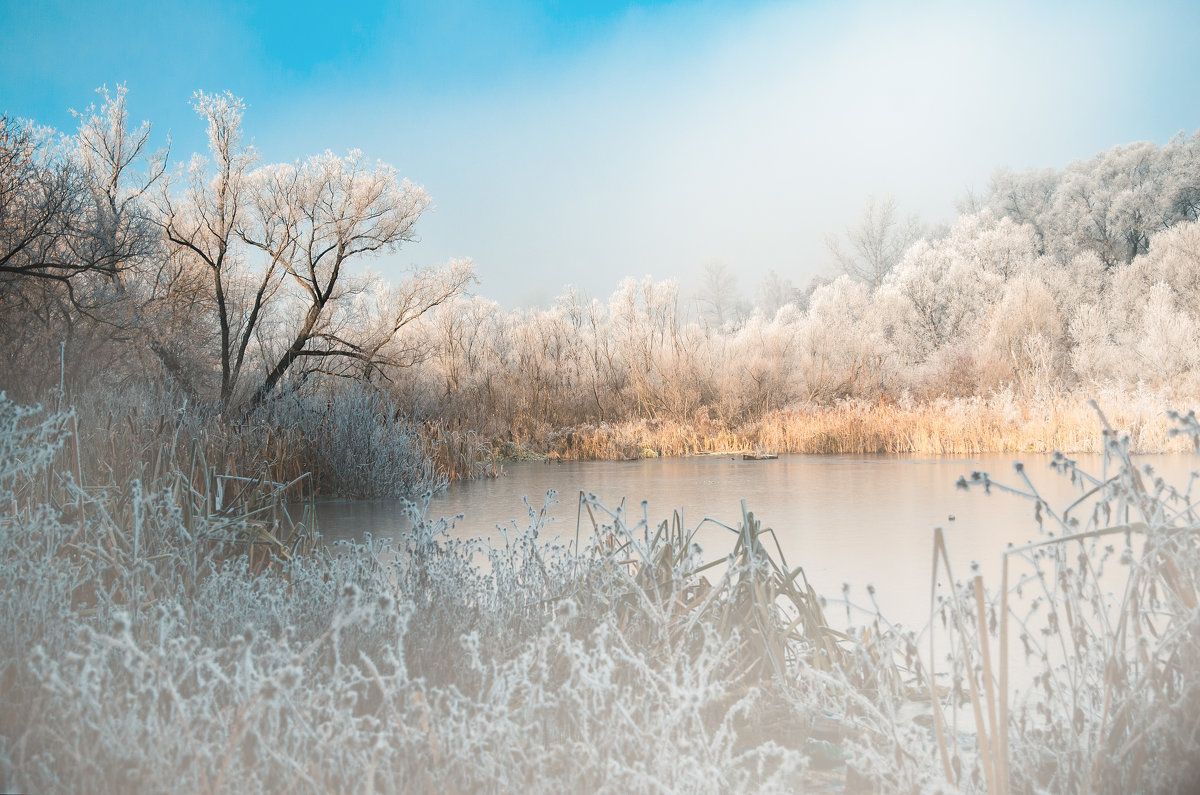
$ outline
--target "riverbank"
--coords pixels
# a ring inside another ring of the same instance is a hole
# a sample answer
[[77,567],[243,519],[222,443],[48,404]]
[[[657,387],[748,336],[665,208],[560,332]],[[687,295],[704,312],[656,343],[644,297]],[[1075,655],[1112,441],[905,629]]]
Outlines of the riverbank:
[[[1104,430],[1089,395],[1075,394],[1033,401],[1016,399],[1009,395],[938,400],[919,404],[849,400],[830,406],[802,406],[769,412],[758,419],[730,424],[701,416],[690,422],[671,419],[644,419],[584,424],[559,429],[537,424],[514,430],[491,443],[495,455],[502,460],[612,460],[758,451],[804,454],[873,454],[972,455],[1002,453],[1096,452],[1103,448]],[[1166,392],[1102,393],[1094,401],[1112,428],[1130,437],[1130,451],[1146,454],[1188,451],[1191,441],[1171,434],[1170,409],[1193,405],[1196,401]]]
[[224,475],[289,483],[302,477],[316,496],[366,499],[436,492],[449,482],[498,476],[503,462],[537,460],[611,461],[724,453],[961,456],[1001,453],[1099,452],[1105,432],[1090,401],[1092,397],[1112,428],[1129,436],[1131,452],[1146,454],[1190,451],[1188,440],[1171,434],[1170,409],[1186,410],[1200,402],[1196,396],[1178,391],[1101,389],[1026,401],[1009,394],[919,402],[844,400],[831,405],[799,405],[740,420],[722,420],[705,411],[690,418],[630,418],[560,427],[539,418],[500,422],[482,427],[434,415],[416,416],[384,395],[353,388],[325,398],[286,396],[235,422],[216,407],[191,403],[180,394],[137,389],[113,395],[89,395],[77,402],[79,437],[78,476],[90,486],[117,485],[145,471],[190,470],[198,463],[218,464]]

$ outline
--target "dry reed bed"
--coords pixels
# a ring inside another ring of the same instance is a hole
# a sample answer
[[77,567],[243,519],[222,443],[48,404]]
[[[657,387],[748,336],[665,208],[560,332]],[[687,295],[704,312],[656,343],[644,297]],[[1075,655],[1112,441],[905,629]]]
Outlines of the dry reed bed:
[[[730,426],[707,418],[688,423],[670,419],[625,421],[583,425],[552,432],[529,435],[521,440],[526,448],[552,458],[587,460],[615,460],[639,457],[680,456],[747,450],[803,454],[874,454],[975,455],[986,453],[1074,453],[1101,450],[1104,439],[1086,399],[1065,397],[1035,402],[1015,401],[1009,398],[941,400],[916,406],[849,400],[830,406],[808,406],[772,412],[759,419]],[[1189,448],[1185,439],[1171,436],[1167,409],[1174,404],[1165,395],[1134,399],[1118,396],[1098,401],[1116,426],[1127,430],[1134,453],[1184,452]]]
[[475,430],[451,425],[443,421],[431,420],[423,423],[419,429],[426,456],[433,464],[435,470],[443,474],[451,482],[498,476],[500,472],[498,461],[490,446]]

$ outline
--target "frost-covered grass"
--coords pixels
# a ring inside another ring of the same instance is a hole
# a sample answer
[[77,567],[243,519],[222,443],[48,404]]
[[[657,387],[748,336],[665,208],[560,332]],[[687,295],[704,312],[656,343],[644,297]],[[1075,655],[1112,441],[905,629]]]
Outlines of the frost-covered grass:
[[[795,791],[829,785],[871,791],[997,790],[1001,770],[1014,791],[1154,791],[1184,786],[1200,748],[1195,734],[1200,695],[1199,558],[1189,500],[1139,475],[1115,436],[1109,450],[1112,467],[1085,505],[1061,514],[1035,503],[1054,539],[1009,555],[1031,573],[1013,579],[1008,620],[978,620],[1000,610],[998,591],[978,602],[970,580],[939,596],[933,639],[937,662],[922,651],[928,637],[898,633],[873,609],[864,625],[842,633],[827,627],[821,600],[751,512],[729,533],[729,557],[705,564],[689,530],[676,521],[658,525],[583,497],[580,516],[590,517],[578,546],[539,539],[543,513],[531,509],[528,528],[495,548],[451,536],[449,522],[425,518],[420,499],[411,508],[414,530],[395,548],[374,541],[297,555],[261,541],[252,505],[238,512],[197,501],[177,477],[128,481],[121,488],[80,490],[71,481],[73,415],[49,416],[0,400],[0,574],[6,585],[0,619],[0,790],[49,792],[609,791],[666,792]],[[1012,632],[1012,678],[999,679],[999,632]],[[1029,643],[1029,686],[1018,671],[1017,640]],[[1036,605],[1017,594],[1042,593]],[[1114,580],[1118,598],[1103,596]]]
[[[950,663],[959,701],[970,701],[980,753],[976,778],[986,780],[988,788],[1064,792],[1196,792],[1200,784],[1200,501],[1194,491],[1197,474],[1177,489],[1156,475],[1151,465],[1137,466],[1129,455],[1129,437],[1116,433],[1100,413],[1105,435],[1104,471],[1090,474],[1059,453],[1051,465],[1079,487],[1080,498],[1058,510],[1047,504],[1023,466],[1016,465],[1019,487],[1000,486],[984,473],[975,473],[960,485],[1014,493],[1033,502],[1041,539],[1005,551],[1001,586],[988,600],[979,575],[941,599],[940,620],[947,645],[962,644]],[[1176,433],[1200,447],[1200,425],[1193,414],[1172,414]]]

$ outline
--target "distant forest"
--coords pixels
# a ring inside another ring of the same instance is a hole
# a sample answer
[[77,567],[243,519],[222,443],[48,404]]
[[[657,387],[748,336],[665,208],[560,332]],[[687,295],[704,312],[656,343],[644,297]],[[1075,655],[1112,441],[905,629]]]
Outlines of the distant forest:
[[568,290],[548,308],[511,310],[469,292],[475,275],[469,260],[412,272],[392,284],[364,269],[371,257],[408,243],[430,196],[362,153],[323,154],[285,164],[263,164],[242,131],[243,102],[230,95],[196,94],[194,108],[208,131],[209,151],[174,163],[154,149],[150,126],[129,123],[123,88],[78,115],[79,129],[69,136],[8,116],[0,120],[0,382],[13,399],[44,402],[61,387],[68,397],[142,389],[241,415],[288,393],[322,401],[350,382],[381,392],[395,411],[498,439],[518,427],[558,428],[635,420],[736,424],[794,406],[831,406],[848,399],[905,404],[1003,393],[1021,401],[1142,385],[1183,394],[1200,393],[1200,132],[1167,142],[1122,145],[1060,169],[997,173],[984,194],[966,199],[951,227],[931,231],[898,216],[891,200],[870,201],[857,224],[829,239],[838,274],[796,289],[786,274],[770,274],[751,303],[739,299],[729,268],[710,264],[699,296],[683,295],[676,283],[627,278],[605,301]]

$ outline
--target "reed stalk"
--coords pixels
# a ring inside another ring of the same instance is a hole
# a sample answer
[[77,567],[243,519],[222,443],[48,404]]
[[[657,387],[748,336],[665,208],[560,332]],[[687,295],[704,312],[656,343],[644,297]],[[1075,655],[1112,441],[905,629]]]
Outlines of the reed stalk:
[[[810,405],[771,411],[749,420],[725,423],[714,420],[630,419],[560,428],[533,428],[491,445],[500,457],[543,456],[558,459],[601,460],[764,451],[772,453],[814,454],[972,455],[1007,452],[1016,453],[1086,452],[1102,449],[1105,437],[1086,398],[1066,396],[1037,402],[1023,402],[1010,397],[939,400],[908,406],[890,402],[848,400],[829,406]],[[1104,401],[1108,411],[1122,427],[1131,428],[1131,450],[1144,453],[1181,452],[1189,450],[1189,440],[1173,434],[1166,396],[1113,396]]]

